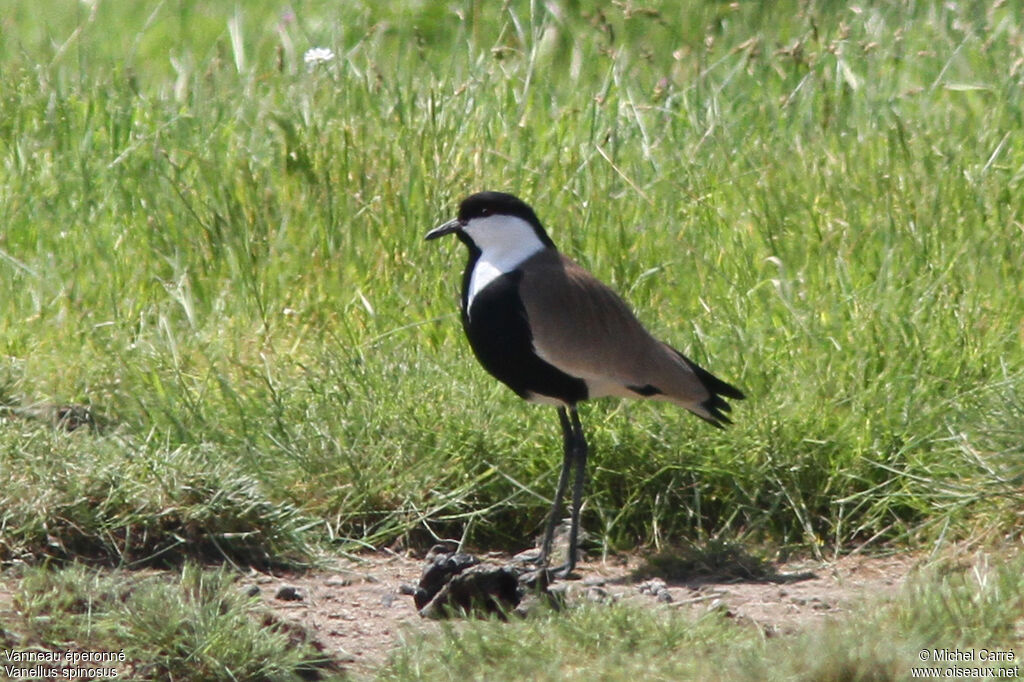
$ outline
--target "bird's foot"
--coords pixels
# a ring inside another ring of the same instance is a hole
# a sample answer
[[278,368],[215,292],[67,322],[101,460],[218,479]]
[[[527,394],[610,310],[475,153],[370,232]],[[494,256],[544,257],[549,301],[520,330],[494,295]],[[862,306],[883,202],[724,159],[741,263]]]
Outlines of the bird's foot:
[[544,569],[549,575],[552,580],[560,580],[577,579],[579,576],[573,572],[575,567],[575,563],[567,563],[557,567]]
[[515,555],[511,558],[510,563],[516,565],[529,565],[537,568],[546,566],[548,559],[547,554],[538,549],[529,549]]
[[579,576],[573,572],[575,568],[575,562],[567,562],[555,567],[548,567],[549,554],[537,549],[530,549],[522,552],[512,557],[509,563],[525,574],[544,574],[548,583],[556,580],[574,579]]

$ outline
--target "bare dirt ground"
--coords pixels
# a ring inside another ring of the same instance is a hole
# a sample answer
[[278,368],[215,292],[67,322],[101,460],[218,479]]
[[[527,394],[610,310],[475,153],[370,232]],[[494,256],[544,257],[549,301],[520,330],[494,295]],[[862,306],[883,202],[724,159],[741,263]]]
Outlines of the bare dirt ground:
[[[767,572],[756,578],[740,578],[707,574],[689,579],[658,578],[644,562],[635,557],[583,562],[577,569],[579,579],[568,581],[566,599],[633,600],[659,608],[687,609],[695,613],[710,609],[721,609],[739,621],[760,627],[769,635],[794,632],[842,614],[863,601],[883,599],[896,593],[921,558],[915,554],[905,554],[882,557],[851,555],[831,561],[795,561],[768,567]],[[419,617],[411,596],[401,593],[402,584],[416,584],[424,564],[421,558],[374,552],[351,559],[340,559],[330,570],[286,576],[254,575],[244,581],[259,588],[263,600],[281,619],[299,624],[356,678],[370,676],[402,642],[403,633],[438,628],[438,623]],[[494,555],[484,557],[500,563],[509,557]]]

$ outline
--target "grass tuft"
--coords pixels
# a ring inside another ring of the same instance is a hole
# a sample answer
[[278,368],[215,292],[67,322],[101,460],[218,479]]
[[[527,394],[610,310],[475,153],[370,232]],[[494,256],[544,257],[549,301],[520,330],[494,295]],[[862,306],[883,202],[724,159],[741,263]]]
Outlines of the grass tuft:
[[88,561],[117,566],[163,566],[179,564],[186,559],[226,561],[237,565],[263,567],[299,565],[310,560],[313,550],[307,533],[315,523],[291,504],[269,499],[259,482],[206,449],[166,449],[151,443],[133,447],[115,437],[98,437],[79,431],[68,433],[32,425],[20,430],[4,430],[0,448],[9,464],[7,484],[0,495],[4,532],[0,545],[0,558],[7,561]]
[[48,651],[88,651],[123,652],[127,661],[104,664],[118,668],[119,675],[141,680],[191,679],[198,680],[250,679],[255,680],[283,680],[320,679],[341,669],[313,645],[309,635],[275,619],[257,600],[242,593],[229,570],[206,570],[190,563],[182,567],[178,575],[148,573],[100,572],[77,563],[59,572],[36,568],[27,569],[13,598],[12,612],[5,615],[6,636],[13,640],[12,648],[20,650],[30,647]]

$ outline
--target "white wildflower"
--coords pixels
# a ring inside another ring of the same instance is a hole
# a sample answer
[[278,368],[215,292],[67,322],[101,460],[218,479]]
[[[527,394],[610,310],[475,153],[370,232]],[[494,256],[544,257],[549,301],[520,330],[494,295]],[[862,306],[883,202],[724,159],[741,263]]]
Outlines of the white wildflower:
[[327,63],[334,59],[335,55],[332,49],[316,47],[306,51],[304,55],[304,61],[309,69],[314,69],[317,65]]

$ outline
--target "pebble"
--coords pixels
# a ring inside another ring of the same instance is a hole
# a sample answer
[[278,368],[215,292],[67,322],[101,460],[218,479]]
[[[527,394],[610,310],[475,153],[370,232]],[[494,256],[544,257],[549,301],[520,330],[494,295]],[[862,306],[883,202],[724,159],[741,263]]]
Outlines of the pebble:
[[352,578],[345,576],[336,576],[325,580],[324,585],[330,587],[345,587],[353,584]]
[[638,589],[641,594],[648,594],[654,596],[667,589],[667,586],[664,580],[659,578],[653,578],[638,585]]
[[302,601],[305,596],[301,590],[298,587],[290,585],[283,585],[276,591],[275,598],[282,601]]

